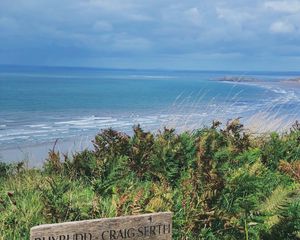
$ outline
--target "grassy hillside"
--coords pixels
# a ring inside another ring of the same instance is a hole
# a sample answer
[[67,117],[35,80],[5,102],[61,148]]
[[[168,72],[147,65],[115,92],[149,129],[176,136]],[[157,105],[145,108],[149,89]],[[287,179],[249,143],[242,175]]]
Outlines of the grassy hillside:
[[211,127],[178,134],[172,129],[166,129],[156,134],[144,131],[138,126],[134,127],[134,134],[130,136],[110,129],[104,130],[94,138],[94,151],[87,150],[61,159],[60,154],[52,149],[42,169],[27,169],[22,163],[12,165],[0,164],[0,239],[29,239],[29,231],[31,227],[39,224],[136,214],[164,211],[174,211],[173,228],[173,239],[281,239],[300,239],[300,126],[296,122],[288,133],[282,134],[273,133],[262,136],[255,136],[245,131],[237,119],[222,127],[219,122],[214,122]]

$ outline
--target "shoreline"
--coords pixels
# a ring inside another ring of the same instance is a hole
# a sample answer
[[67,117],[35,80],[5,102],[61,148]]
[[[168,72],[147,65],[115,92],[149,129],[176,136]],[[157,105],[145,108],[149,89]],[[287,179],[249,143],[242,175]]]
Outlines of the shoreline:
[[[9,163],[14,163],[18,162],[23,161],[27,163],[29,167],[41,167],[45,161],[48,155],[49,150],[53,149],[55,142],[47,142],[11,147],[4,149],[0,149],[0,162]],[[66,154],[71,155],[76,152],[92,147],[92,138],[86,135],[85,140],[82,136],[79,142],[77,138],[59,139],[55,145],[55,149],[62,155]]]
[[[93,149],[93,144],[92,142],[97,134],[101,133],[101,131],[96,131],[98,132],[85,135],[81,135],[63,138],[57,138],[57,143],[55,139],[43,142],[28,143],[0,148],[0,162],[9,163],[25,162],[30,167],[42,167],[48,156],[49,151],[52,150],[55,144],[55,150],[59,152],[62,158],[67,154],[70,158],[75,153],[81,152],[86,149]],[[274,115],[269,112],[259,112],[253,115],[248,116],[241,122],[244,126],[244,128],[249,130],[252,134],[264,134],[272,132],[283,132],[289,129],[298,118],[294,117],[290,119],[283,118],[277,115]],[[189,132],[194,130],[203,128],[213,121],[213,120],[206,123],[208,124],[202,124],[198,126],[194,126],[191,130],[190,128],[182,129],[178,126],[166,125],[167,128],[174,128],[180,133],[187,131]],[[155,129],[142,126],[144,130],[149,131],[153,134],[157,134],[164,129],[160,128]],[[113,129],[130,135],[131,136],[134,132],[118,129]],[[225,124],[231,119],[229,118],[223,119],[219,118],[222,123]],[[264,125],[260,124],[263,122],[272,122],[272,124]],[[240,117],[237,116],[233,118],[239,119]]]

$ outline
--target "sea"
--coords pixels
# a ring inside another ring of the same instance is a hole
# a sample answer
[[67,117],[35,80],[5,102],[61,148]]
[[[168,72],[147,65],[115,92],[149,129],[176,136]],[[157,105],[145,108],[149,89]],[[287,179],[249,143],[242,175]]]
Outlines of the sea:
[[[95,135],[103,129],[111,128],[131,134],[133,126],[140,124],[145,130],[156,132],[166,127],[175,128],[179,131],[191,131],[204,126],[209,126],[213,120],[219,120],[225,124],[230,119],[238,118],[247,125],[255,126],[267,130],[269,126],[288,127],[300,117],[300,83],[285,80],[300,77],[300,72],[279,72],[215,71],[190,71],[156,70],[111,69],[60,67],[4,66],[0,66],[0,161],[18,161],[35,153],[36,157],[34,165],[43,161],[47,152],[56,141],[66,147],[60,151],[69,150],[68,144],[73,144],[72,152],[92,147],[91,141]],[[42,150],[36,146],[45,146],[46,150]],[[241,81],[229,81],[240,77]]]

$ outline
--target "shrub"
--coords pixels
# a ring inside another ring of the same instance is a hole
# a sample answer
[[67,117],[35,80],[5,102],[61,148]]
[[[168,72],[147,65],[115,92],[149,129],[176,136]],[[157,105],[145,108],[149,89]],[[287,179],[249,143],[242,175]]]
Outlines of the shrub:
[[178,133],[173,129],[164,129],[156,133],[144,131],[140,126],[134,126],[132,136],[110,129],[106,129],[97,134],[93,142],[95,149],[82,151],[70,156],[62,155],[53,148],[50,152],[43,169],[37,170],[24,168],[23,165],[0,164],[0,239],[29,239],[29,228],[38,224],[147,213],[161,211],[174,211],[173,228],[173,239],[223,239],[227,240],[252,239],[299,239],[300,235],[300,197],[299,186],[300,136],[299,125],[295,125],[289,132],[283,134],[273,133],[268,136],[257,137],[245,131],[239,119],[229,121],[223,129],[220,122],[213,122],[212,126],[189,132]]

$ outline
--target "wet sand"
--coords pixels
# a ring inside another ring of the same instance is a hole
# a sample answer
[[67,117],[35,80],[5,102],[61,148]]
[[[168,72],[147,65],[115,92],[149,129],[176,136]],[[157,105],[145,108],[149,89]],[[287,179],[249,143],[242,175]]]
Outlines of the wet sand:
[[[46,143],[42,143],[34,145],[28,145],[18,146],[14,148],[0,149],[0,162],[13,163],[23,161],[27,163],[29,167],[41,167],[46,159],[50,150],[52,150],[55,142],[48,142]],[[76,152],[81,151],[87,148],[92,149],[92,142],[91,144],[92,137],[85,136],[87,137],[76,138],[70,139],[62,139],[58,140],[55,146],[55,150],[60,152],[62,154],[67,154],[71,155]]]

